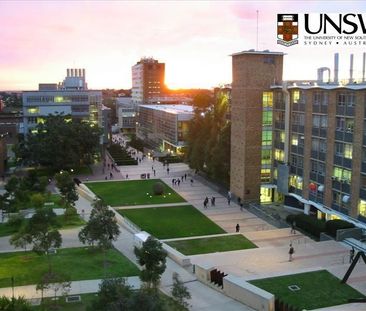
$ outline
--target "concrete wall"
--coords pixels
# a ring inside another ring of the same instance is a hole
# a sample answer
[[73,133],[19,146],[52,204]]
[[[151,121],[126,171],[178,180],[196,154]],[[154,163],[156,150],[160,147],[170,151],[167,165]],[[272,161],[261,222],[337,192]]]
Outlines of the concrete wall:
[[195,265],[195,274],[198,280],[203,283],[223,293],[227,296],[232,298],[256,310],[261,311],[275,311],[274,307],[275,299],[274,295],[259,288],[247,282],[242,278],[231,275],[228,275],[223,278],[223,289],[211,283],[210,278],[210,272],[216,268],[208,265]]
[[337,230],[336,239],[336,241],[341,241],[347,238],[353,238],[357,239],[357,240],[362,238],[362,229],[360,228],[350,228],[348,229],[341,229]]
[[261,311],[274,311],[274,304],[275,300],[274,295],[255,286],[247,282],[242,278],[231,275],[229,275],[223,278],[223,286],[225,294],[230,297],[245,304],[250,307],[256,310]]
[[183,267],[187,267],[191,265],[191,263],[190,258],[189,258],[173,248],[168,245],[164,243],[162,243],[164,251],[165,249],[167,253],[169,258],[170,258],[178,264]]

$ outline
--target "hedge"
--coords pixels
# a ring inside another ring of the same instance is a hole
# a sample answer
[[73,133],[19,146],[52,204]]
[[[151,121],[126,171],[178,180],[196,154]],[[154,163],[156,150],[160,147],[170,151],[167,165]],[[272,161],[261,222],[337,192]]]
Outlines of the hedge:
[[115,163],[120,166],[121,165],[137,165],[137,160],[136,160],[130,156],[126,149],[117,144],[112,144],[108,149],[109,152]]
[[183,162],[183,159],[181,157],[177,156],[165,156],[163,157],[159,157],[158,160],[163,163],[179,163]]
[[355,226],[355,225],[347,221],[339,219],[334,219],[336,220],[331,220],[327,221],[325,225],[326,229],[326,232],[330,235],[334,237],[336,237],[337,230],[342,229],[354,228]]
[[295,221],[296,223],[296,227],[297,227],[305,231],[318,238],[320,237],[320,233],[325,231],[325,222],[323,221],[308,215],[304,214],[298,214],[294,215],[288,215],[286,219],[287,222],[291,224]]

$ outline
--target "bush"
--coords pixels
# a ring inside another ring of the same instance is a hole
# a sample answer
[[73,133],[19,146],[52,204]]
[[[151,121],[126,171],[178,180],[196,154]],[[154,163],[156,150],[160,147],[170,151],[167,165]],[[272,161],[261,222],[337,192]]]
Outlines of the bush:
[[153,186],[153,193],[156,195],[162,195],[164,192],[164,185],[160,182],[156,182]]
[[163,163],[165,162],[168,163],[179,163],[183,162],[183,158],[179,156],[166,156],[162,157],[159,157],[158,160]]
[[291,224],[294,220],[296,223],[296,227],[297,227],[314,236],[318,238],[320,237],[320,233],[325,231],[325,222],[314,217],[309,215],[303,214],[299,214],[295,215],[291,215],[287,216],[286,221]]
[[355,225],[351,223],[344,220],[336,219],[334,220],[330,220],[325,223],[326,232],[330,235],[336,238],[337,230],[342,229],[354,228],[355,226]]

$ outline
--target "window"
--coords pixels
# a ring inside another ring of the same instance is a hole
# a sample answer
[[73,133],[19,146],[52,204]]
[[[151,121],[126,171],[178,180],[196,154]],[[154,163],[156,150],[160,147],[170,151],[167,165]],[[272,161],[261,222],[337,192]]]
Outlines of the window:
[[285,133],[286,132],[282,131],[280,133],[280,142],[283,143],[285,142]]
[[302,177],[295,175],[291,175],[289,179],[289,185],[295,188],[302,190],[303,186],[303,181]]
[[294,90],[292,94],[293,103],[298,103],[300,98],[300,91],[298,90]]
[[299,113],[293,112],[293,124],[296,125],[304,126],[304,122],[305,118],[303,113]]
[[348,143],[344,144],[344,157],[348,159],[352,159],[353,148],[352,144],[346,144]]
[[272,118],[273,112],[271,111],[264,111],[262,117],[262,124],[265,125],[272,125]]
[[335,154],[338,156],[343,156],[344,148],[344,144],[340,142],[336,142],[335,145]]
[[263,131],[262,132],[262,146],[268,145],[272,145],[272,131],[270,130],[265,130]]
[[346,118],[345,121],[345,128],[346,132],[353,133],[354,125],[354,120],[349,118]]
[[271,171],[270,169],[261,169],[261,181],[264,182],[268,182],[270,181],[270,177]]
[[275,121],[278,122],[284,122],[285,120],[285,112],[283,111],[279,111],[275,112]]
[[272,151],[270,150],[262,150],[261,153],[261,164],[264,165],[270,165],[271,163],[271,157]]
[[313,160],[311,160],[311,170],[312,172],[320,175],[324,175],[325,173],[325,164],[322,162],[317,161]]
[[340,167],[334,167],[333,170],[333,176],[337,178],[342,181],[342,180],[345,181],[350,182],[352,177],[352,172],[350,170],[344,169]]
[[325,153],[326,151],[326,140],[322,139],[319,139],[319,151]]
[[320,127],[320,116],[318,115],[314,115],[313,118],[312,123],[313,127],[318,128]]
[[279,149],[275,149],[275,154],[274,158],[278,161],[282,161],[283,163],[284,159],[284,151]]
[[318,152],[319,150],[319,139],[313,138],[312,141],[312,151]]
[[30,114],[34,114],[39,113],[40,110],[39,107],[29,107],[27,110],[28,113]]
[[264,108],[268,107],[272,107],[273,105],[273,93],[271,92],[263,92],[262,100],[263,106]]
[[292,134],[291,143],[293,146],[298,146],[298,135],[294,134],[293,136]]
[[363,200],[359,200],[358,209],[358,214],[362,216],[366,217],[366,201]]
[[355,98],[355,94],[353,93],[340,93],[339,95],[338,93],[338,98],[337,102],[338,106],[344,106],[346,105],[350,107],[354,106],[356,101]]

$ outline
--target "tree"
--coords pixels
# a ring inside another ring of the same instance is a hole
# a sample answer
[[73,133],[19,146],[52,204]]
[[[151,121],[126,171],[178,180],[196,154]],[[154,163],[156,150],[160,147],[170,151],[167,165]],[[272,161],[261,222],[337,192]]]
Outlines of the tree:
[[193,106],[204,110],[211,106],[213,103],[213,97],[207,92],[201,92],[194,96],[193,101]]
[[11,237],[11,241],[19,245],[30,242],[29,244],[33,244],[32,250],[38,254],[41,255],[46,253],[48,259],[49,267],[49,271],[51,271],[51,263],[49,253],[50,248],[59,248],[62,243],[62,239],[61,235],[57,229],[58,225],[56,215],[51,208],[44,208],[36,211],[36,212],[22,230],[17,233]]
[[103,252],[104,258],[104,270],[106,274],[106,253],[107,249],[112,248],[112,241],[116,241],[120,233],[119,227],[113,211],[108,208],[102,200],[98,200],[93,203],[93,207],[88,223],[84,227],[79,233],[79,240],[84,244],[94,245],[94,243],[97,243],[97,246],[101,248]]
[[204,110],[196,108],[194,118],[190,121],[187,142],[187,159],[191,167],[195,169],[205,171],[209,177],[229,185],[230,178],[229,174],[230,168],[230,134],[231,128],[226,116],[228,112],[229,102],[229,95],[223,92],[219,92],[212,106],[208,109]]
[[42,208],[44,205],[45,201],[45,197],[40,193],[36,193],[31,195],[30,199],[32,206],[33,206],[37,209]]
[[100,129],[96,126],[85,123],[80,120],[72,120],[71,122],[69,117],[62,115],[48,115],[44,123],[40,123],[35,127],[36,133],[28,134],[26,138],[18,143],[14,149],[17,158],[19,158],[23,164],[30,165],[40,165],[48,167],[58,171],[68,168],[76,167],[82,165],[88,165],[92,163],[93,155],[98,152],[99,140],[101,133]]
[[189,305],[186,300],[191,298],[191,296],[188,290],[180,279],[178,273],[174,272],[172,277],[173,279],[173,285],[171,293],[174,299],[178,304],[181,308],[183,310],[184,310],[188,309]]
[[150,236],[143,244],[141,248],[134,247],[134,252],[137,258],[140,265],[144,267],[140,274],[141,281],[146,283],[148,289],[156,289],[161,277],[164,272],[166,268],[166,259],[167,255],[166,251],[162,248],[162,244],[157,240]]
[[10,244],[17,248],[23,248],[25,252],[27,249],[27,245],[31,244],[32,240],[32,236],[29,233],[25,232],[24,231],[24,227],[19,230],[19,231],[12,235],[9,242],[10,242]]
[[41,298],[43,301],[43,295],[45,290],[52,290],[54,293],[54,302],[57,302],[56,297],[57,297],[57,293],[61,291],[61,295],[64,296],[70,291],[71,287],[71,283],[70,279],[66,274],[62,273],[58,273],[51,271],[49,271],[42,275],[42,276],[39,282],[36,286],[36,291],[41,290]]
[[68,205],[74,206],[76,201],[78,200],[78,195],[76,191],[75,183],[70,175],[67,171],[61,171],[61,172],[55,175],[56,185],[60,191],[63,197]]
[[0,297],[0,310],[15,311],[29,311],[33,310],[30,305],[24,297],[13,298],[9,298],[5,296],[1,296],[3,297]]

